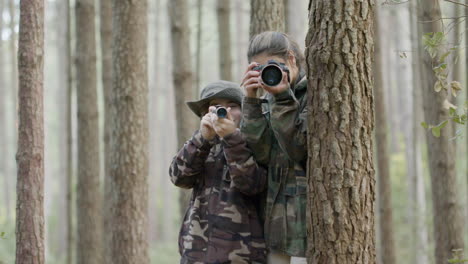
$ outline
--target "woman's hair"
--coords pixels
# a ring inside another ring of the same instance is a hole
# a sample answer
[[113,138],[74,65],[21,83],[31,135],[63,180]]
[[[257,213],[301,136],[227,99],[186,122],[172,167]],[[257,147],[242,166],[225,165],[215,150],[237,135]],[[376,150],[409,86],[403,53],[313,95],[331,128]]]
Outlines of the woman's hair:
[[296,64],[300,72],[304,72],[304,68],[305,60],[304,56],[299,47],[297,43],[290,38],[287,34],[279,32],[271,31],[267,31],[256,35],[250,40],[248,51],[248,61],[251,62],[252,58],[263,53],[272,56],[277,56],[283,58],[287,61],[289,50],[294,54],[296,60]]

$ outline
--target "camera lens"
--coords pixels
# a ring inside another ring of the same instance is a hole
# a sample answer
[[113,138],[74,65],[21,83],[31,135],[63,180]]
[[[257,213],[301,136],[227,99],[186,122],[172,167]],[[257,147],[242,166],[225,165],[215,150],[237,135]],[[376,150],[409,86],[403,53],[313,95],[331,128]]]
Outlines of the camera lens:
[[227,114],[227,109],[223,107],[220,107],[216,109],[216,113],[219,118],[226,118]]
[[282,71],[279,67],[272,65],[265,67],[262,72],[261,77],[264,83],[269,86],[275,86],[279,84],[281,82],[282,78]]

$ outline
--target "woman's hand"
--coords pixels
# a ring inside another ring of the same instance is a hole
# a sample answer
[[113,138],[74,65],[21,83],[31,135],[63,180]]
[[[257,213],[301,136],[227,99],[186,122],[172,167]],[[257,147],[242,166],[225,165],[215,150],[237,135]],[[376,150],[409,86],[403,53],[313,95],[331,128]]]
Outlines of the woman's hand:
[[261,84],[260,73],[252,69],[260,64],[255,62],[251,62],[253,63],[250,63],[244,75],[241,85],[243,88],[246,97],[258,98],[257,91],[260,87],[261,89]]
[[203,116],[200,123],[200,132],[202,136],[204,139],[209,141],[213,140],[216,135],[216,133],[212,125],[212,117],[213,113],[209,112]]
[[[227,109],[227,114],[226,118],[220,118],[215,114],[213,114],[212,125],[213,128],[217,135],[222,138],[235,132],[237,128],[237,126],[233,119],[231,114],[230,112],[231,108],[229,106]],[[209,109],[210,112],[216,110],[216,107],[212,106]]]

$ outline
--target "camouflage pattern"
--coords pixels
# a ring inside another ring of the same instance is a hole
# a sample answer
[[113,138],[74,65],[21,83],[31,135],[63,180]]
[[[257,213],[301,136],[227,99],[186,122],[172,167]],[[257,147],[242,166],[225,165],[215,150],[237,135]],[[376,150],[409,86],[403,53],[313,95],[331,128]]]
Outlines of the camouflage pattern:
[[265,216],[265,224],[264,228],[267,247],[272,250],[283,252],[291,256],[304,257],[307,247],[306,214],[307,200],[306,196],[307,190],[306,165],[307,153],[307,114],[306,101],[307,79],[302,79],[294,88],[273,96],[268,94],[262,99],[245,97],[243,103],[243,122],[241,126],[241,130],[257,161],[261,164],[268,167],[268,187],[266,193]]
[[266,247],[263,234],[263,227],[258,214],[258,194],[265,190],[267,177],[266,170],[258,165],[254,159],[251,151],[247,146],[239,130],[221,140],[217,139],[209,142],[203,139],[200,133],[196,132],[173,159],[170,169],[171,181],[177,186],[185,188],[193,188],[192,196],[179,235],[179,251],[182,257],[180,263],[266,263]]

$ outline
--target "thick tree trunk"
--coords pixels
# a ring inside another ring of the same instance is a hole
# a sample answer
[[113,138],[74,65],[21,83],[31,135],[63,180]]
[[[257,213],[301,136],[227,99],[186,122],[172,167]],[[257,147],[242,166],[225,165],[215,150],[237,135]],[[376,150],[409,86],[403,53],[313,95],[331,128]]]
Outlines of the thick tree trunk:
[[231,34],[230,25],[230,0],[218,0],[217,3],[218,32],[219,34],[219,50],[220,72],[220,79],[225,80],[232,81],[232,69],[231,46],[231,39],[230,32]]
[[110,161],[111,147],[112,121],[114,117],[112,99],[112,0],[100,0],[100,22],[101,52],[101,60],[102,73],[101,77],[104,99],[104,155],[104,182],[103,223],[103,255],[105,263],[111,263],[112,256],[111,242],[112,218],[111,209],[112,191],[110,181]]
[[113,1],[112,11],[113,19],[113,51],[112,55],[113,67],[112,79],[114,108],[115,114],[113,122],[111,156],[111,166],[110,170],[112,195],[112,263],[116,264],[133,263],[145,264],[149,263],[148,241],[148,141],[149,136],[148,127],[148,109],[147,36],[147,1],[143,0],[138,2],[118,1]]
[[45,264],[44,249],[44,207],[43,203],[44,195],[44,127],[43,104],[43,79],[44,57],[44,4],[43,0],[20,1],[20,15],[18,59],[19,63],[18,68],[20,73],[19,84],[19,122],[18,151],[16,156],[18,169],[17,180],[16,243],[16,264]]
[[78,160],[77,195],[77,264],[95,264],[102,263],[102,245],[101,228],[102,224],[101,220],[101,197],[99,175],[100,171],[99,152],[99,132],[97,96],[95,26],[94,20],[95,14],[94,1],[90,0],[78,0],[76,3],[76,29],[77,95],[78,119]]
[[376,15],[374,28],[375,36],[375,60],[374,64],[375,80],[374,90],[375,100],[375,118],[376,132],[375,130],[377,165],[378,169],[377,173],[378,179],[378,203],[379,211],[380,245],[382,260],[383,264],[396,264],[394,235],[392,211],[391,179],[390,177],[388,141],[387,137],[388,125],[385,107],[383,74],[382,65],[382,46],[381,48],[382,39],[380,34],[379,25],[378,7],[375,7]]
[[308,134],[309,154],[308,166],[309,180],[308,204],[309,230],[309,263],[375,263],[374,218],[375,184],[373,161],[373,145],[372,132],[374,127],[373,108],[373,75],[372,71],[373,43],[373,1],[345,1],[311,0],[309,7],[309,29],[306,41],[306,53],[308,66],[309,124]]
[[250,36],[251,37],[262,32],[267,31],[274,31],[285,32],[285,15],[284,0],[250,0],[251,6]]
[[[191,67],[190,42],[190,35],[188,23],[188,9],[186,0],[173,0],[168,2],[168,7],[171,30],[171,37],[173,60],[173,76],[175,95],[175,103],[177,123],[177,145],[179,149],[191,136],[194,131],[197,127],[197,119],[184,102],[196,99],[192,83],[193,76]],[[182,217],[186,209],[188,197],[188,191],[182,190],[180,194],[180,212]]]
[[[447,263],[447,261],[452,255],[452,249],[464,249],[463,234],[463,221],[456,194],[455,156],[453,158],[453,144],[448,140],[451,136],[451,127],[447,126],[441,131],[441,135],[438,139],[432,135],[430,131],[426,131],[426,136],[428,148],[429,166],[431,177],[431,181],[433,205],[435,248],[435,253],[436,263]],[[448,119],[448,110],[443,108],[443,102],[446,98],[448,93],[444,90],[438,93],[434,91],[434,85],[436,78],[432,68],[438,63],[432,60],[428,53],[424,52],[421,56],[423,100],[425,120],[428,124],[436,125]],[[424,1],[420,0],[418,8],[419,12],[419,21],[427,21],[422,26],[422,31],[420,35],[430,32],[439,32],[443,30],[440,19],[441,15],[439,4],[437,0]]]
[[424,143],[421,122],[423,121],[422,112],[421,69],[419,64],[420,58],[419,53],[420,45],[420,37],[418,28],[420,25],[417,21],[417,3],[413,0],[410,4],[411,35],[412,59],[412,82],[413,86],[412,93],[412,112],[410,116],[411,132],[406,148],[410,149],[412,156],[408,161],[407,165],[410,169],[409,178],[409,192],[410,196],[409,203],[409,217],[411,228],[411,233],[409,237],[411,242],[410,257],[410,263],[429,263],[428,254],[428,242],[429,240],[427,226],[423,223],[426,218],[426,207],[425,190],[422,165],[421,147]]

